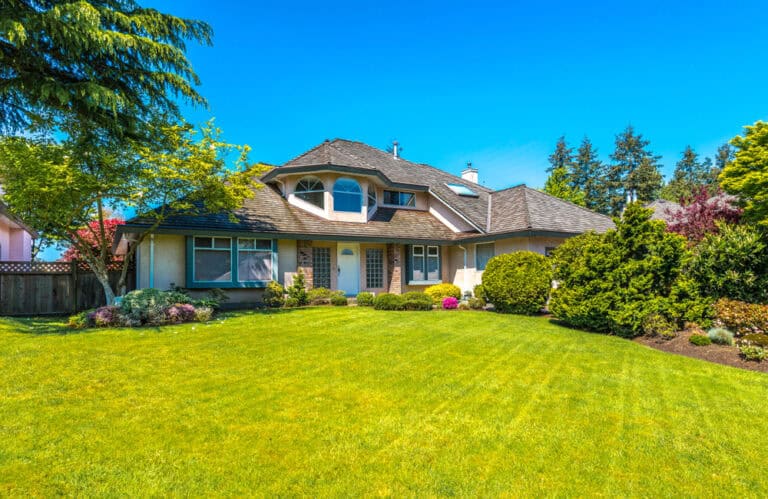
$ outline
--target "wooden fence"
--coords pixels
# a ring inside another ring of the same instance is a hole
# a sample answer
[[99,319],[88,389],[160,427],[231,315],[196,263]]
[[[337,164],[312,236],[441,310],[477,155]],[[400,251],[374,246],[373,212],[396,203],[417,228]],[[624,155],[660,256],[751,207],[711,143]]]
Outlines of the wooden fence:
[[[103,287],[85,262],[0,262],[0,315],[44,315],[69,314],[106,304]],[[135,270],[129,269],[126,281],[129,291],[135,288]],[[115,288],[121,274],[119,268],[115,267],[110,273],[110,282]]]

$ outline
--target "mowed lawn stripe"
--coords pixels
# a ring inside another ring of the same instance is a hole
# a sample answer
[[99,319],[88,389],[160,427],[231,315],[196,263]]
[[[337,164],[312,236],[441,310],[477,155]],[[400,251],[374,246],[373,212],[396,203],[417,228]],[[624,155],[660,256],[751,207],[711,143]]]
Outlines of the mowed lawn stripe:
[[59,328],[55,321],[0,320],[0,395],[0,494],[221,494],[414,495],[451,494],[674,495],[760,495],[768,481],[761,472],[768,409],[764,405],[767,376],[658,352],[629,341],[562,328],[546,319],[473,312],[382,312],[357,307],[325,307],[273,312],[230,313],[211,323],[141,329],[97,330],[75,333]]

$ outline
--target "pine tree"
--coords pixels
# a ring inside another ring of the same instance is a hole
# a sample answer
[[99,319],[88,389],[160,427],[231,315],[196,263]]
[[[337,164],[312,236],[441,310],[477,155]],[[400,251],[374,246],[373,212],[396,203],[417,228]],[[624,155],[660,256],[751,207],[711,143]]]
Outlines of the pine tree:
[[681,160],[676,163],[676,167],[671,180],[662,190],[661,196],[671,201],[680,202],[682,199],[691,197],[695,195],[703,188],[712,195],[716,189],[716,182],[713,187],[713,173],[712,162],[708,157],[699,162],[699,156],[689,144],[683,152]]
[[608,203],[606,197],[606,190],[604,185],[606,172],[605,164],[599,160],[597,151],[593,146],[589,138],[585,137],[579,147],[571,165],[570,184],[572,188],[584,193],[584,205],[590,209],[602,213],[608,213]]
[[642,134],[636,134],[633,127],[629,125],[622,133],[616,136],[614,153],[610,156],[614,163],[609,167],[606,179],[607,198],[610,214],[616,216],[620,215],[628,200],[646,202],[656,199],[663,183],[663,178],[659,171],[659,162],[660,158],[647,149],[651,142],[643,138]]
[[547,170],[550,174],[545,183],[544,192],[551,195],[574,203],[580,205],[584,206],[584,193],[580,190],[573,187],[570,175],[573,163],[573,159],[572,148],[568,148],[564,135],[558,139],[555,150],[549,157],[550,166]]
[[192,86],[200,83],[185,55],[186,41],[193,40],[207,45],[211,43],[212,29],[204,22],[179,18],[140,6],[134,0],[46,0],[14,0],[4,2],[0,10],[0,128],[13,132],[32,126],[59,125],[66,119],[102,128],[118,136],[138,136],[146,130],[150,118],[164,114],[170,123],[180,116],[175,98],[180,96],[192,104],[203,105],[205,101]]

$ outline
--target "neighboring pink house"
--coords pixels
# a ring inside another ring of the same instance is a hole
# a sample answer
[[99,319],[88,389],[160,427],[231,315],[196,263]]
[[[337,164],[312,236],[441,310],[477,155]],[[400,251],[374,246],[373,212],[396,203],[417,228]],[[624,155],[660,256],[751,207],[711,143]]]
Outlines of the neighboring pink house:
[[33,241],[37,237],[37,233],[32,229],[27,226],[18,218],[8,213],[6,205],[0,202],[0,261],[31,261]]

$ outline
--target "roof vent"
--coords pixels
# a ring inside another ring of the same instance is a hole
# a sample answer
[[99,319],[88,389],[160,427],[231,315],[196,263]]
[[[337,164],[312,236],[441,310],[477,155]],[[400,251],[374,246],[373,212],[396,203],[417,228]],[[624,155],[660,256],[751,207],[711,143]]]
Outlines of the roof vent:
[[395,159],[399,159],[398,150],[398,148],[399,144],[397,140],[394,140],[393,143],[392,150],[393,158]]
[[467,167],[462,171],[461,175],[462,179],[475,184],[478,184],[478,169],[473,167],[471,161],[467,163]]

